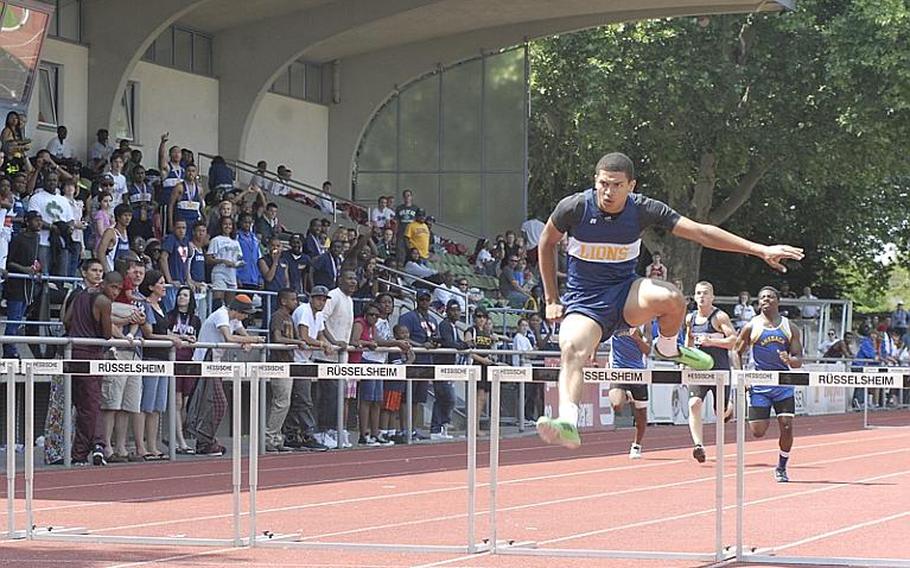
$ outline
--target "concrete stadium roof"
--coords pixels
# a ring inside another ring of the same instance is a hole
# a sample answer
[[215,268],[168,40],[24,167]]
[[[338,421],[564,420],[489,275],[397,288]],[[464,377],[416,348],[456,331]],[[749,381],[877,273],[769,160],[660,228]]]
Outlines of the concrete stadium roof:
[[[528,26],[528,37],[538,37],[597,26],[616,21],[708,14],[779,10],[792,7],[792,0],[442,0],[374,0],[369,17],[365,18],[362,10],[356,10],[352,0],[262,0],[255,2],[243,0],[204,0],[178,20],[180,24],[214,34],[272,20],[286,22],[290,19],[298,19],[302,31],[317,10],[333,9],[338,18],[350,17],[358,22],[310,47],[305,54],[306,58],[315,61],[327,61],[415,42],[451,36],[477,30],[510,26]],[[346,4],[352,9],[344,10]]]

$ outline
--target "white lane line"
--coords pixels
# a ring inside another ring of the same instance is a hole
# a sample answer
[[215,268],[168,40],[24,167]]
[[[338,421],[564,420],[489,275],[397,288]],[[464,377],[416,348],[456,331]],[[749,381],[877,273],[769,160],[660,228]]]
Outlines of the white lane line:
[[[500,486],[526,482],[606,473],[632,468],[673,465],[687,460],[672,460],[655,463],[630,466],[619,466],[531,477],[500,481]],[[90,505],[95,509],[104,506],[110,506],[120,503],[141,503],[188,498],[203,497],[229,493],[229,487],[217,490],[193,492],[163,496],[154,496],[109,502],[100,502]],[[861,442],[854,438],[835,441],[801,445],[799,449],[807,449],[834,446]],[[87,506],[85,502],[77,502],[64,505],[34,508],[35,512],[48,512],[79,508]],[[345,483],[353,481],[374,481],[378,478],[374,475],[361,475],[327,481],[323,483]],[[299,481],[258,487],[260,492],[275,489],[300,486]],[[402,493],[374,497],[378,499],[386,499],[392,497],[428,494],[426,491],[415,493]],[[884,441],[894,439],[905,439],[902,435],[876,437],[870,441]],[[770,449],[749,451],[744,455],[755,455],[778,451],[775,447]],[[463,488],[452,488],[427,490],[429,493],[455,491]],[[687,445],[673,448],[659,449],[653,451],[667,451],[688,448]],[[516,464],[504,467],[514,467],[527,464]],[[863,440],[862,443],[867,443],[871,440]],[[735,455],[726,459],[735,459]],[[444,468],[437,471],[448,471]],[[482,487],[487,484],[481,484],[477,487]],[[24,514],[24,510],[16,512]],[[334,502],[327,502],[328,506]],[[314,507],[322,504],[313,504]]]
[[[609,491],[518,505],[500,509],[503,512],[576,502],[605,497],[638,493],[671,488],[715,480],[715,475],[653,486],[644,486],[618,491]],[[400,496],[419,495],[453,490],[453,489],[422,491],[391,495],[354,498],[340,501],[288,506],[284,507],[259,510],[258,515],[307,509],[318,507],[357,503],[383,498],[395,498]],[[303,540],[309,540],[414,525],[447,520],[453,520],[466,517],[466,512],[453,515],[402,522],[381,526],[373,526],[308,536]],[[177,524],[229,518],[231,515],[224,514],[186,519],[159,521],[129,525],[121,525],[89,531],[94,534]],[[801,464],[807,466],[828,464],[906,452],[910,452],[910,447],[900,449],[853,455],[840,458],[834,458]],[[746,472],[746,475],[767,474],[763,469]],[[735,477],[735,473],[728,473],[725,478]],[[489,487],[485,482],[477,487]],[[489,511],[482,510],[477,514],[483,514]],[[765,453],[773,449],[755,453]]]
[[759,549],[755,554],[763,554],[780,551],[816,541],[825,539],[868,527],[910,516],[910,511],[903,512],[850,525],[841,528],[816,535],[782,545]]
[[[550,544],[594,536],[627,529],[634,528],[671,521],[679,520],[706,514],[714,513],[714,508],[677,515],[644,521],[581,533],[574,534],[538,542],[538,545]],[[840,484],[792,493],[783,494],[745,502],[744,507],[762,504],[795,497],[831,491],[850,486],[845,484]],[[910,474],[910,470],[905,470],[858,480],[853,483],[866,483]],[[723,510],[734,510],[737,505],[726,505]],[[747,472],[746,476],[752,473],[767,473],[765,472]]]

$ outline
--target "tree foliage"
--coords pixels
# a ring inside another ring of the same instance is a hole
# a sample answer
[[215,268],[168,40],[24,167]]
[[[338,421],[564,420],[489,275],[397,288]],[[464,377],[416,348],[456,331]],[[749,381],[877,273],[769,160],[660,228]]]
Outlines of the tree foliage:
[[[887,268],[875,259],[887,242],[897,243],[899,250],[907,250],[910,234],[907,218],[910,165],[910,6],[902,0],[802,0],[796,12],[655,20],[615,25],[542,40],[532,45],[532,114],[530,135],[531,195],[540,215],[546,215],[560,197],[590,186],[595,162],[604,152],[618,150],[629,154],[639,167],[639,191],[662,200],[694,220],[715,223],[761,242],[784,242],[806,248],[807,259],[791,267],[791,285],[816,284],[828,293],[839,293],[848,282],[845,270],[883,288],[887,283]],[[663,252],[672,272],[690,286],[700,274],[716,281],[723,292],[752,289],[781,278],[759,261],[712,251],[703,255],[699,246],[666,235],[646,234],[646,247]]]

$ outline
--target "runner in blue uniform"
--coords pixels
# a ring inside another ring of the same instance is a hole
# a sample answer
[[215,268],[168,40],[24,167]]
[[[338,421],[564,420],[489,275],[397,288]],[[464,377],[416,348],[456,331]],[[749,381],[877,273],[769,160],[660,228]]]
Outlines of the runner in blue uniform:
[[[785,371],[802,366],[800,334],[798,328],[790,326],[789,320],[779,313],[779,293],[774,287],[766,286],[759,291],[758,298],[760,313],[742,328],[734,351],[741,356],[750,346],[756,370]],[[793,442],[793,418],[795,414],[794,386],[763,386],[755,385],[750,388],[749,424],[753,437],[762,438],[769,428],[771,411],[773,406],[779,425],[779,461],[774,474],[777,482],[788,482],[787,465]]]
[[[560,330],[561,365],[559,381],[559,417],[541,417],[538,421],[538,434],[546,441],[574,448],[580,445],[577,423],[582,387],[582,370],[600,342],[618,331],[645,324],[657,317],[660,331],[654,350],[658,357],[699,369],[710,369],[713,365],[711,357],[697,349],[677,345],[677,334],[685,320],[685,299],[676,287],[666,282],[637,276],[635,271],[641,246],[641,235],[649,226],[662,229],[710,248],[756,256],[783,272],[782,260],[803,258],[802,250],[784,245],[766,246],[746,240],[714,226],[695,222],[680,215],[664,203],[633,193],[636,183],[633,163],[625,154],[611,153],[601,158],[595,169],[593,188],[564,198],[557,206],[543,230],[538,247],[539,266],[544,289],[547,320],[554,321],[564,318]],[[556,278],[556,246],[568,233],[568,254],[566,294],[560,302]]]
[[[694,300],[698,309],[686,316],[686,345],[697,347],[712,356],[714,363],[713,370],[727,370],[731,369],[729,353],[736,343],[736,333],[729,316],[714,305],[714,290],[711,282],[701,281],[695,285]],[[703,442],[703,404],[708,392],[713,392],[716,401],[716,386],[689,385],[688,389],[689,397],[689,426],[694,445],[692,455],[700,463],[705,463],[706,457]],[[725,407],[724,420],[732,416],[733,407],[730,403],[730,388],[726,387],[723,394]]]
[[[635,384],[611,383],[608,395],[614,412],[614,416],[620,412],[624,403],[628,402],[633,409],[635,432],[629,455],[630,459],[640,459],[642,455],[642,442],[647,426],[647,412],[649,401],[649,392],[647,384]],[[645,357],[651,352],[651,347],[642,335],[640,328],[635,328],[615,333],[611,338],[610,363],[610,368],[637,369],[643,369],[647,367]]]

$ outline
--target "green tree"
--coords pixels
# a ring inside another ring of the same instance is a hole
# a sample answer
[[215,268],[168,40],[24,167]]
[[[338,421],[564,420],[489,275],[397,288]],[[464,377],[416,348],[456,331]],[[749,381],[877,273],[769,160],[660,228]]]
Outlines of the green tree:
[[[639,166],[639,191],[662,200],[693,219],[722,225],[762,242],[784,242],[806,248],[807,260],[793,267],[798,283],[819,282],[832,289],[845,284],[836,269],[849,265],[885,286],[887,272],[873,261],[885,242],[895,242],[904,248],[908,241],[906,183],[885,182],[910,173],[910,8],[903,0],[803,0],[795,13],[644,21],[610,26],[546,39],[532,44],[532,116],[530,142],[532,201],[544,216],[563,195],[590,186],[595,162],[605,151],[624,150]],[[772,275],[759,261],[712,253],[703,256],[701,246],[662,234],[647,233],[646,248],[663,252],[672,274],[691,287],[702,269],[725,285],[721,289],[749,288]]]

